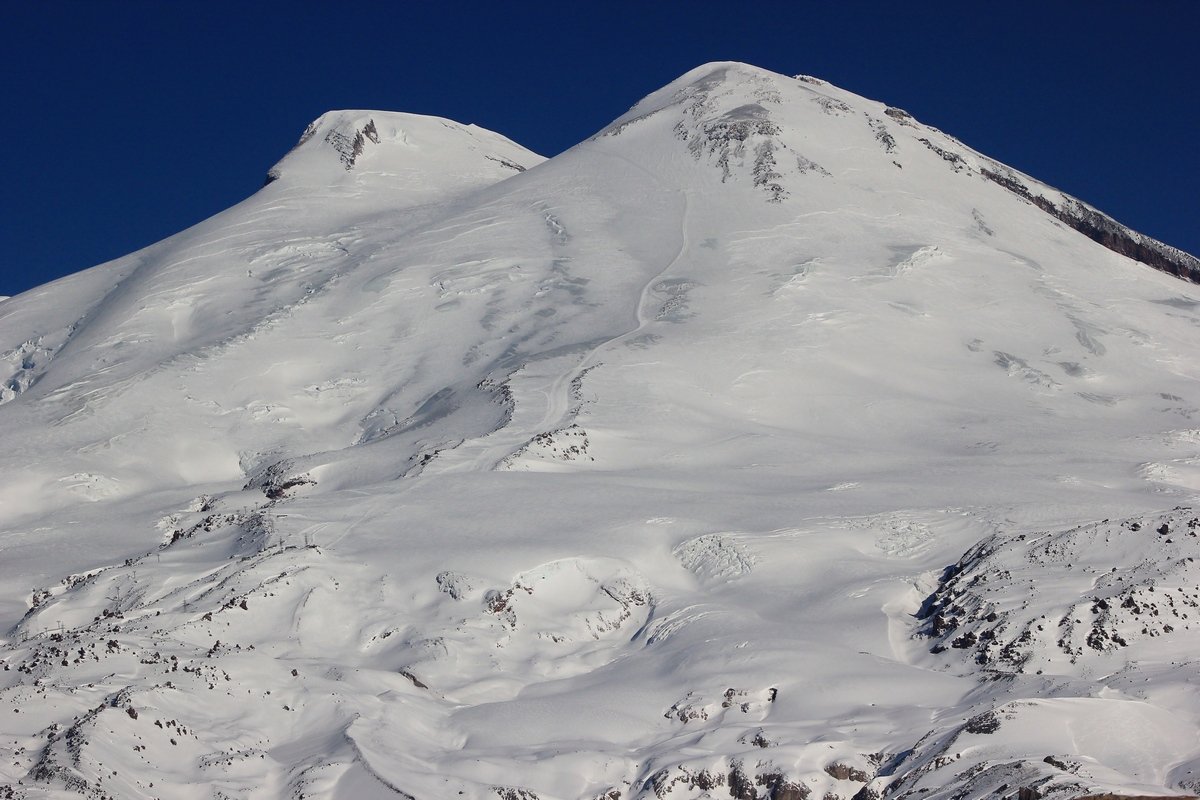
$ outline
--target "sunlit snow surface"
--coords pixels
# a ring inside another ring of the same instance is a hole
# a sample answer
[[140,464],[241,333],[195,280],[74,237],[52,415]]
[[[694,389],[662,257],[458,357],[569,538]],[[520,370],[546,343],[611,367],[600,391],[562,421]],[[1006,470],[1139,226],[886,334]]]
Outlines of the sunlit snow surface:
[[[483,129],[404,113],[334,112],[317,120],[256,196],[156,246],[0,303],[0,615],[0,781],[19,797],[555,799],[973,797],[1190,793],[1200,788],[1200,565],[1195,511],[1200,485],[1200,289],[1105,249],[980,173],[1006,169],[901,112],[816,81],[720,63],[689,72],[587,141],[549,162]],[[1056,203],[1058,192],[1018,176]]]

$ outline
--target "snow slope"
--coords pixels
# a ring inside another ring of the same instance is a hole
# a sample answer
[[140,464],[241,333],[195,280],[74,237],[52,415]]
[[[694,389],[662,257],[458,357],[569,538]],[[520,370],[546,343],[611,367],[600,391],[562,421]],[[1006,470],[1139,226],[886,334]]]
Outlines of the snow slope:
[[444,120],[383,112],[330,112],[312,124],[255,197],[141,252],[10,299],[0,305],[0,555],[0,777],[15,797],[541,798],[1072,797],[1090,793],[1183,794],[1199,788],[1194,505],[1200,485],[1196,339],[1200,301],[1188,258],[890,108],[812,79],[721,62],[700,67],[648,97],[591,139],[546,162],[496,134]]

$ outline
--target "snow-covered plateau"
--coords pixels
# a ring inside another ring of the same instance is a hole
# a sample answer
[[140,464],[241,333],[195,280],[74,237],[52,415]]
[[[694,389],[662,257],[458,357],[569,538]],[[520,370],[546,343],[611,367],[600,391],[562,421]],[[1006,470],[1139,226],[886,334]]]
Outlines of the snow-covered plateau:
[[307,798],[445,800],[843,800],[1192,795],[1200,786],[1200,316],[1200,262],[970,148],[901,111],[812,79],[719,62],[685,74],[576,147],[548,161],[495,133],[441,119],[377,111],[330,112],[313,123],[250,199],[154,246],[2,301],[0,313],[0,798]]

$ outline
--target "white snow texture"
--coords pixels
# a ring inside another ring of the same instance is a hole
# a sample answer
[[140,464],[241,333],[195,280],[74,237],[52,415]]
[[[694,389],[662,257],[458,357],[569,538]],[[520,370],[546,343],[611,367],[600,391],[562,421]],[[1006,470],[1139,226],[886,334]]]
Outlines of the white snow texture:
[[[1098,213],[891,108],[805,76],[788,78],[739,63],[700,66],[649,97],[592,138],[548,161],[480,127],[402,113],[347,111],[322,115],[254,197],[147,249],[2,301],[0,336],[0,797],[622,800],[1076,797],[1092,794],[1174,795],[1200,792],[1200,511],[1200,287],[1089,239],[1070,222]],[[1183,260],[1188,257],[1121,228],[1125,241]]]

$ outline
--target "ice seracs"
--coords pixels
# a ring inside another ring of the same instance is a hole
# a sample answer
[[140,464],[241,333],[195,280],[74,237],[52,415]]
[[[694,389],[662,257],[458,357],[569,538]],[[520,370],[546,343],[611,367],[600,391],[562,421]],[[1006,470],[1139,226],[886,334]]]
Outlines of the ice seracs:
[[[718,62],[682,76],[576,147],[547,161],[492,133],[440,119],[374,111],[332,112],[317,120],[259,193],[216,217],[142,251],[0,304],[0,660],[0,779],[16,796],[438,798],[535,800],[1074,797],[1090,793],[1181,794],[1198,791],[1194,510],[1200,486],[1199,288],[1188,280],[1187,260],[892,108],[819,81]],[[1175,260],[1146,265],[1119,239]]]

